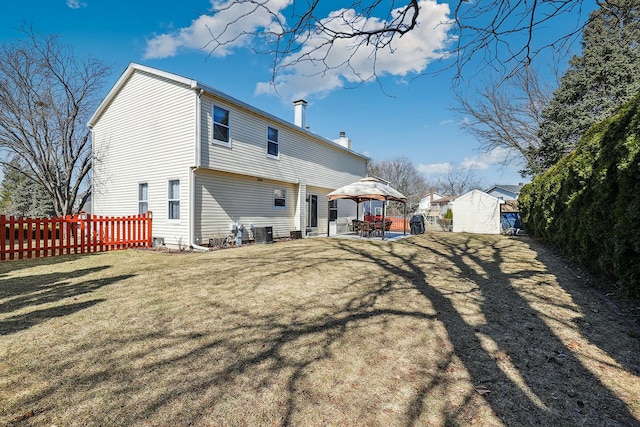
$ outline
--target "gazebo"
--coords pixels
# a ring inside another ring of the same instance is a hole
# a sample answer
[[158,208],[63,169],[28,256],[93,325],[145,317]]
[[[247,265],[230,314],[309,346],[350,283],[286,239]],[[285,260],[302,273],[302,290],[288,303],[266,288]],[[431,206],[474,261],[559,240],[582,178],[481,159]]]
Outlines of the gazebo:
[[[372,177],[366,177],[356,182],[339,188],[328,194],[328,201],[339,199],[350,199],[354,201],[358,204],[365,201],[377,200],[385,202],[388,201],[397,201],[403,203],[405,208],[405,217],[406,215],[406,204],[407,198],[402,194],[393,188],[377,179]],[[383,203],[382,216],[382,222],[383,226],[381,230],[381,236],[384,240],[385,233],[385,229],[384,225],[386,217],[386,203]],[[326,234],[329,235],[329,226]],[[406,235],[406,223],[404,232]],[[359,212],[357,207],[356,216]]]

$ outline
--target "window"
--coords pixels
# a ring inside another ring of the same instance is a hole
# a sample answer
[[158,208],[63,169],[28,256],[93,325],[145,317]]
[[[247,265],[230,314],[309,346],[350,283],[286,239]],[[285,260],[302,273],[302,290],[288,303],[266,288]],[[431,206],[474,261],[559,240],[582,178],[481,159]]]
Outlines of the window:
[[213,108],[213,141],[229,145],[230,140],[230,123],[229,118],[230,114],[228,110],[215,106]]
[[278,130],[270,127],[268,127],[267,138],[267,154],[271,156],[278,157],[279,153],[279,134]]
[[282,208],[286,207],[286,191],[282,189],[274,189],[274,207],[277,208]]
[[336,200],[331,200],[333,201],[329,201],[329,221],[336,221],[338,216],[338,204],[337,206],[338,201]]
[[180,219],[180,180],[169,180],[168,197],[168,219],[172,220],[176,220]]
[[138,191],[138,210],[139,214],[147,213],[148,209],[148,183],[140,183]]

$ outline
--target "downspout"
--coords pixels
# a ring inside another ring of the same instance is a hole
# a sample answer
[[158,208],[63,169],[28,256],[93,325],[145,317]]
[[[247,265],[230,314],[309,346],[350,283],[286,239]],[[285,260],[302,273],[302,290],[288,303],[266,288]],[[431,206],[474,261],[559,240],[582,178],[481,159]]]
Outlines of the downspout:
[[96,156],[95,155],[95,151],[94,140],[95,142],[93,131],[93,125],[88,123],[88,127],[90,131],[91,139],[91,156],[92,162],[90,178],[91,197],[90,206],[90,211],[92,215],[95,212],[94,207],[94,171],[96,162],[95,161]]
[[196,103],[196,126],[195,133],[196,137],[195,146],[195,167],[190,168],[189,190],[190,194],[189,201],[189,213],[188,217],[189,225],[189,237],[190,247],[193,249],[203,251],[209,251],[209,248],[200,245],[195,243],[194,235],[195,233],[195,199],[196,193],[195,186],[196,172],[201,166],[201,112],[201,97],[205,90],[197,87],[197,82],[193,81],[191,87],[197,92]]

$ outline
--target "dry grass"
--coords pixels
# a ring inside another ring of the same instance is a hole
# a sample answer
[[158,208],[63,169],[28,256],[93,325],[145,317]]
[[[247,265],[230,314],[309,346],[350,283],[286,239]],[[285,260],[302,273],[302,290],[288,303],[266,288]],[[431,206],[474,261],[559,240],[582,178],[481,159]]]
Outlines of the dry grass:
[[175,254],[135,250],[0,264],[0,425],[73,426],[271,426],[350,426],[563,425],[640,425],[640,345],[636,329],[619,313],[582,283],[582,278],[542,248],[525,239],[440,233],[416,236],[396,242],[307,239],[205,253]]

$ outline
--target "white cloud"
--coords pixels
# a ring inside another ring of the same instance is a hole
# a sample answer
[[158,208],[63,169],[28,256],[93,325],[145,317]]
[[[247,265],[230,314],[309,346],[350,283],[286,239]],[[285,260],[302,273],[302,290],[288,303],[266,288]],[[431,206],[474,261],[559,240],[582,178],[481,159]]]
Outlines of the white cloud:
[[497,147],[489,152],[468,158],[465,158],[460,165],[460,169],[466,169],[485,170],[496,164],[504,164],[513,154],[512,150],[501,147]]
[[[273,84],[262,82],[256,85],[256,94],[277,93],[287,100],[305,98],[311,95],[321,97],[333,90],[351,84],[356,84],[374,77],[374,73],[379,76],[389,75],[403,77],[410,73],[422,73],[431,61],[440,58],[450,39],[449,8],[448,4],[439,4],[434,0],[419,0],[420,22],[415,29],[394,40],[391,46],[378,50],[365,43],[355,49],[360,40],[337,39],[330,45],[323,45],[327,38],[321,34],[310,34],[299,51],[284,59],[284,63],[293,64],[280,73]],[[294,0],[268,0],[263,7],[255,7],[248,3],[228,0],[223,2],[212,0],[212,14],[199,16],[189,26],[170,33],[157,35],[148,41],[144,57],[148,59],[174,56],[182,49],[202,50],[207,53],[218,56],[228,55],[235,49],[261,42],[254,36],[259,31],[279,28],[279,22],[284,24],[286,20],[282,12]],[[339,30],[355,20],[361,29],[374,29],[382,27],[384,23],[380,18],[358,18],[352,8],[331,12],[321,23],[332,30]],[[305,55],[311,60],[299,61]],[[214,38],[218,38],[212,53]]]
[[[420,23],[416,28],[403,36],[396,39],[390,47],[376,50],[373,46],[363,44],[355,48],[359,40],[337,39],[330,45],[325,45],[326,37],[321,34],[311,35],[299,52],[286,58],[284,62],[294,64],[278,75],[275,81],[275,88],[268,83],[258,83],[256,93],[272,93],[274,89],[280,95],[289,100],[308,97],[309,95],[322,96],[332,90],[351,84],[355,84],[374,78],[374,72],[378,76],[388,75],[403,76],[424,71],[430,61],[441,57],[441,53],[447,45],[449,25],[443,23],[449,21],[449,8],[447,4],[438,4],[433,0],[420,0]],[[322,23],[327,27],[338,31],[356,18],[354,10],[340,10],[331,13]],[[371,29],[380,28],[384,23],[378,18],[359,19],[361,29]],[[299,61],[306,55],[316,61],[305,60]],[[345,18],[337,19],[342,14]]]
[[443,175],[455,170],[465,171],[466,170],[487,170],[496,165],[503,165],[514,155],[513,151],[502,147],[497,147],[489,152],[470,157],[465,157],[457,166],[449,162],[445,163],[425,164],[421,164],[417,166],[418,171],[425,175]]
[[290,4],[293,0],[268,0],[263,7],[256,8],[249,3],[228,1],[224,2],[212,0],[212,15],[202,15],[193,21],[190,26],[167,34],[160,34],[147,41],[147,46],[144,55],[145,59],[163,58],[175,56],[179,49],[201,50],[209,54],[222,57],[228,55],[235,48],[243,47],[251,44],[254,40],[251,34],[261,29],[271,29],[279,24],[274,20],[274,15],[284,23],[285,19],[279,12]]
[[86,7],[86,3],[79,2],[81,1],[79,0],[67,0],[66,3],[69,8],[74,9],[78,9],[84,7]]
[[451,163],[437,163],[435,164],[426,164],[428,165],[420,164],[418,165],[417,170],[421,173],[425,175],[440,175],[445,174],[450,171],[453,167]]

